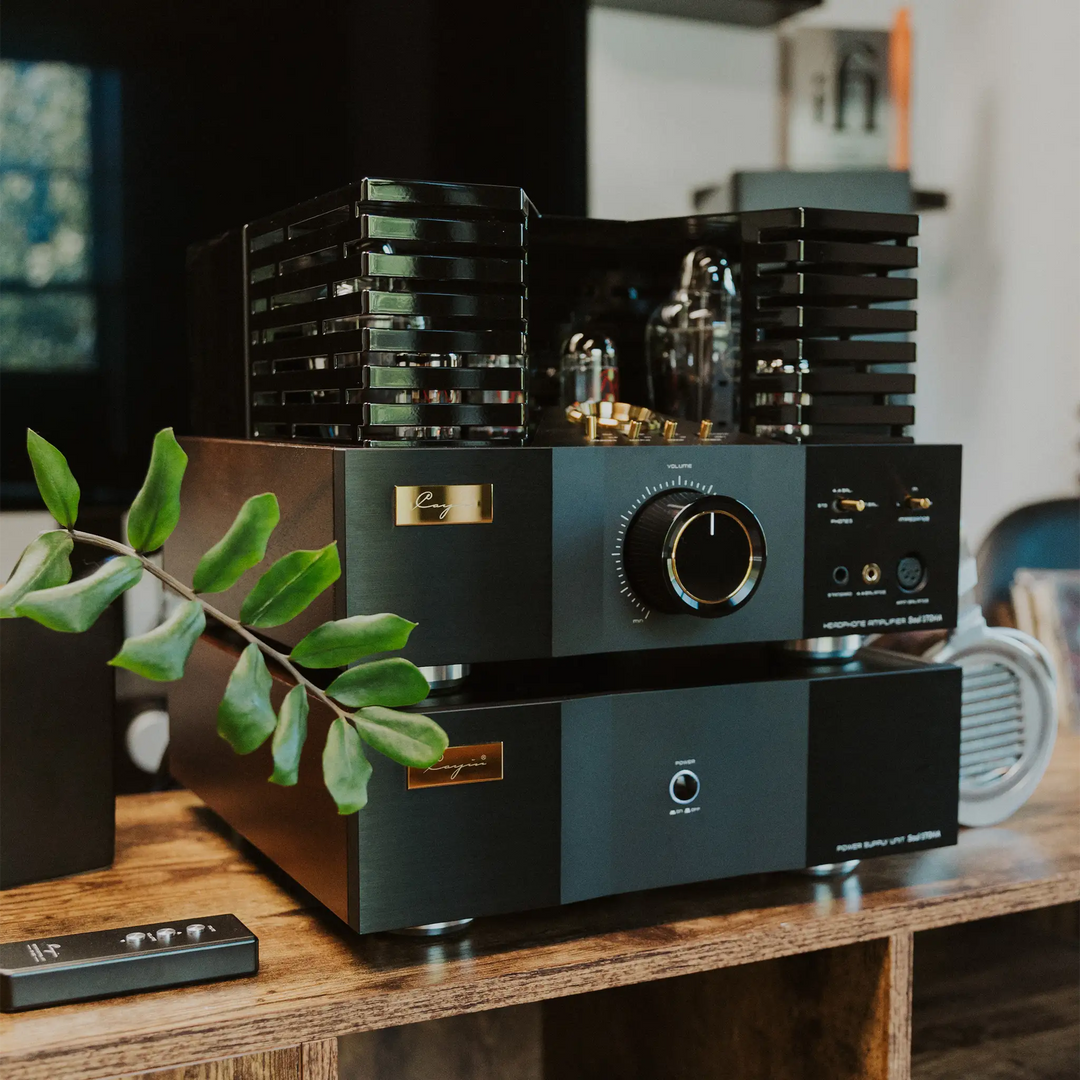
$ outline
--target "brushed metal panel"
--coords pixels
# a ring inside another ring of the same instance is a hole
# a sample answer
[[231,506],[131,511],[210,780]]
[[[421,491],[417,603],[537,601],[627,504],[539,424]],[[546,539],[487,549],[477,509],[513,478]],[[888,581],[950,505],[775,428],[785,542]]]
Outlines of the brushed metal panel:
[[[673,690],[577,699],[563,703],[562,770],[562,902],[569,902],[615,893],[804,866],[807,792],[808,682],[794,680]],[[668,791],[672,776],[687,767],[700,778],[700,792],[692,804],[678,805]]]
[[[364,448],[344,452],[344,522],[349,615],[392,611],[419,624],[403,653],[416,664],[432,665],[543,657],[551,654],[551,493],[550,450],[543,448],[410,448],[398,449]],[[491,523],[481,527],[403,528],[395,525],[395,488],[412,487],[464,486],[491,486],[495,510]]]

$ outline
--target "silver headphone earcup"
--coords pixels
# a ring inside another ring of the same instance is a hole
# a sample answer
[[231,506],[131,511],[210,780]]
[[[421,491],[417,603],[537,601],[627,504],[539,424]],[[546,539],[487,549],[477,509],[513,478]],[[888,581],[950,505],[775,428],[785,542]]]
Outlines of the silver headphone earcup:
[[966,826],[994,825],[1008,818],[1029,798],[1046,770],[1057,735],[1057,708],[1054,670],[1044,646],[1025,633],[1007,628],[988,627],[983,624],[960,633],[935,652],[933,660],[960,665],[963,675],[959,822]]

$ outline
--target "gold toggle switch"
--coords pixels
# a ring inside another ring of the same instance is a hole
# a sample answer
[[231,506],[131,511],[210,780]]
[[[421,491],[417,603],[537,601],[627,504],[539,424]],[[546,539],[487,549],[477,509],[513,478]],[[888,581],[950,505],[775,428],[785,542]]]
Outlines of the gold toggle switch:
[[931,507],[932,503],[929,498],[911,495],[907,495],[904,500],[906,507],[912,510],[927,510]]
[[836,505],[839,510],[847,512],[861,512],[865,510],[866,506],[865,501],[860,499],[855,499],[847,498],[838,500]]
[[585,418],[585,437],[587,441],[595,441],[598,435],[599,424],[597,415],[587,415]]
[[704,440],[709,438],[712,432],[713,422],[707,419],[703,419],[700,423],[698,434],[699,439]]
[[639,440],[641,433],[642,425],[641,420],[630,420],[627,433],[629,439],[634,440]]
[[677,429],[677,421],[668,419],[670,420],[664,420],[662,432],[664,440],[670,441],[675,438]]

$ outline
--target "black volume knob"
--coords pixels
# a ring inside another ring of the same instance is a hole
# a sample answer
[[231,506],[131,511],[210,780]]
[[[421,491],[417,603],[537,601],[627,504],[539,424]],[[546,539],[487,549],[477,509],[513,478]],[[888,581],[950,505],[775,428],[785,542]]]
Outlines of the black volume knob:
[[755,515],[743,504],[726,496],[704,495],[692,489],[675,489],[654,497],[641,508],[628,526],[624,547],[624,563],[629,583],[638,596],[653,608],[670,613],[686,613],[708,618],[730,614],[747,602],[760,581],[766,558],[765,538]]

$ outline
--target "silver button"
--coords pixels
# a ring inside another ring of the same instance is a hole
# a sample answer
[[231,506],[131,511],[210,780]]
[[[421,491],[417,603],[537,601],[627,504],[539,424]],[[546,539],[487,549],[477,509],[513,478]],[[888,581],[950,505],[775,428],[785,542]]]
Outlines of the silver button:
[[200,923],[193,923],[186,926],[185,930],[188,935],[193,936],[198,936],[206,929],[205,925]]
[[133,932],[126,935],[124,940],[127,945],[133,947],[141,945],[146,938],[146,934],[142,932]]
[[174,928],[168,927],[158,929],[155,933],[155,935],[159,943],[164,944],[168,944],[177,932]]

